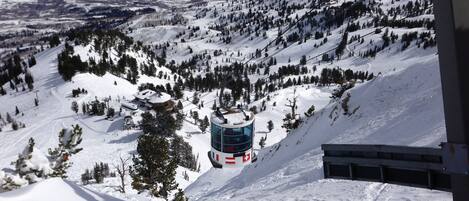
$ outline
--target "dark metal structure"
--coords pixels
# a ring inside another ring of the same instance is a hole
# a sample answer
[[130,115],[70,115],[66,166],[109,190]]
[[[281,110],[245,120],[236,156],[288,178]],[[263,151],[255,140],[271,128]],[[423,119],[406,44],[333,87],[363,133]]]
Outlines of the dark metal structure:
[[451,174],[451,183],[454,201],[469,200],[469,156],[468,152],[469,138],[469,79],[465,76],[469,75],[469,0],[434,0],[435,13],[438,49],[443,95],[447,137],[448,142],[443,145],[443,163],[445,167]]
[[442,150],[437,148],[415,147],[380,145],[361,145],[339,144],[326,144],[321,146],[324,152],[323,160],[324,172],[324,178],[334,178],[380,182],[389,183],[447,191],[451,191],[451,183],[450,176],[444,170],[442,155]]
[[434,0],[437,39],[444,105],[447,135],[447,142],[442,143],[441,149],[433,148],[421,148],[397,146],[369,145],[323,145],[324,155],[324,173],[325,177],[366,180],[400,184],[451,191],[455,201],[464,201],[469,200],[469,81],[467,77],[469,73],[469,0]]

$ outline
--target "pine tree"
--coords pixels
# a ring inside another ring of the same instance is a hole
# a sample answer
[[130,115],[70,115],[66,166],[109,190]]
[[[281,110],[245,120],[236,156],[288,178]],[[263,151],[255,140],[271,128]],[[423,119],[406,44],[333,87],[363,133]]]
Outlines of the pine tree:
[[52,161],[52,165],[53,173],[50,175],[54,177],[59,177],[66,178],[66,170],[72,165],[69,159],[71,156],[81,151],[83,149],[78,147],[82,140],[82,129],[78,124],[73,126],[71,130],[67,129],[63,129],[59,134],[59,144],[57,148],[53,149],[49,149],[50,160]]
[[203,133],[205,133],[207,128],[208,127],[210,123],[208,118],[206,115],[204,118],[200,123],[199,127]]
[[30,91],[34,89],[33,82],[34,84],[34,80],[30,72],[28,70],[25,74],[25,82],[26,82],[28,87]]
[[348,104],[350,100],[351,95],[349,94],[351,93],[347,93],[345,97],[343,99],[341,103],[342,108],[344,111],[344,113],[342,114],[346,115],[350,115],[349,111],[349,107]]
[[197,124],[198,120],[199,122],[199,115],[197,111],[193,111],[192,113],[192,117],[194,120],[194,124],[198,125]]
[[82,105],[82,113],[85,114],[87,113],[87,104],[83,102]]
[[137,148],[137,156],[134,156],[133,160],[134,164],[131,173],[132,179],[133,177],[132,187],[140,192],[146,191],[147,189],[152,196],[167,198],[169,192],[177,188],[177,184],[175,181],[177,162],[174,158],[170,158],[169,153],[169,144],[165,138],[149,134],[145,134],[139,137]]
[[260,141],[259,142],[259,146],[262,148],[264,148],[266,143],[266,137],[261,137]]
[[268,124],[267,127],[270,133],[273,129],[274,127],[274,126],[273,122],[271,121],[273,120],[270,120],[266,123]]
[[101,165],[97,163],[96,163],[93,169],[93,178],[95,179],[96,183],[103,183],[105,176],[104,170],[102,166],[102,162]]
[[17,106],[15,106],[15,115],[18,115],[20,112]]
[[6,115],[6,119],[7,123],[12,123],[13,121],[13,119],[9,113],[7,111]]
[[19,129],[19,126],[17,122],[15,121],[13,121],[11,127],[12,125],[12,129],[16,131],[17,130]]
[[90,171],[88,170],[90,169],[86,169],[85,171],[86,172],[82,174],[81,177],[82,184],[85,185],[89,184],[90,182],[93,178],[93,177]]
[[4,172],[0,170],[0,188],[4,190],[9,191],[23,187],[27,185],[28,185],[28,181],[20,176],[18,175],[8,175]]
[[10,83],[9,81],[10,85],[10,87],[12,90],[16,89],[16,87],[10,79]]
[[71,105],[72,112],[73,111],[76,113],[78,113],[79,107],[77,102],[75,101],[73,101]]
[[178,189],[178,191],[174,196],[173,200],[171,201],[188,201],[187,197],[185,197],[184,192],[180,189]]
[[3,88],[3,86],[0,86],[0,95],[5,95],[6,93],[6,92]]
[[196,92],[193,94],[193,98],[192,103],[195,105],[197,105],[200,99],[199,100],[199,96],[197,92]]
[[[29,184],[37,182],[48,177],[49,174],[53,172],[49,165],[49,162],[46,156],[41,153],[35,146],[34,138],[30,138],[28,144],[25,148],[21,154],[19,154],[18,159],[12,163],[15,167],[15,172],[21,177],[27,180]],[[33,151],[34,153],[34,159],[33,156]]]
[[176,108],[179,110],[182,110],[183,109],[183,105],[181,101],[178,101]]
[[36,63],[36,59],[33,55],[30,60],[30,67],[31,67],[35,65],[36,65],[37,61]]
[[108,117],[106,118],[113,118],[115,116],[115,112],[114,108],[108,108],[106,116]]
[[307,59],[306,61],[306,56],[304,55],[303,54],[300,60],[300,65],[306,65]]

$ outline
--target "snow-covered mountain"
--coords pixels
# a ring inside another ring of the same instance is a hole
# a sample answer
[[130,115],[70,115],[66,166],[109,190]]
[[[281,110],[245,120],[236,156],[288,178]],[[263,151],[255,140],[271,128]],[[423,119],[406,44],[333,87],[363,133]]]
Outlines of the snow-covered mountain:
[[[445,139],[445,126],[431,2],[406,0],[348,1],[311,1],[250,0],[246,1],[192,1],[191,5],[159,10],[155,13],[136,15],[117,28],[134,39],[132,45],[126,44],[127,38],[115,40],[99,33],[94,36],[84,38],[78,32],[65,43],[35,55],[37,64],[28,69],[34,78],[34,90],[14,91],[7,82],[2,86],[7,94],[0,97],[0,114],[5,117],[6,113],[27,126],[14,131],[9,124],[4,125],[0,134],[0,170],[7,167],[25,147],[29,138],[33,137],[41,150],[56,146],[58,132],[63,128],[77,123],[83,127],[83,150],[71,158],[73,164],[68,172],[68,181],[47,180],[35,185],[45,189],[55,186],[76,189],[85,186],[86,190],[75,191],[77,200],[92,200],[79,192],[95,191],[92,199],[111,199],[98,194],[103,193],[124,200],[152,200],[148,194],[139,194],[130,187],[131,177],[127,178],[127,191],[124,195],[115,189],[119,182],[117,178],[106,178],[102,184],[82,184],[80,176],[97,162],[117,164],[119,157],[129,157],[136,153],[137,140],[141,133],[140,129],[122,130],[123,116],[110,119],[73,112],[70,108],[73,101],[80,103],[107,99],[112,108],[119,108],[122,101],[131,100],[141,84],[150,83],[161,86],[163,90],[181,88],[184,94],[179,100],[187,117],[176,134],[189,143],[200,164],[199,172],[181,166],[177,168],[176,180],[191,200],[451,200],[450,193],[380,183],[323,179],[320,144],[328,143],[390,144],[435,147]],[[197,111],[199,117],[210,116],[214,104],[218,105],[218,90],[222,83],[222,73],[231,75],[227,87],[246,108],[257,112],[254,148],[259,151],[257,162],[240,169],[214,169],[206,155],[210,148],[210,135],[201,131],[189,114]],[[297,112],[303,121],[298,128],[288,133],[282,126],[285,115],[291,112],[287,104],[296,96],[298,105]],[[9,200],[26,193],[21,189],[10,193],[0,193],[0,199]],[[331,99],[341,84],[353,83],[354,87]],[[85,89],[88,93],[72,98],[72,90],[77,88]],[[338,81],[324,69],[336,69],[342,77]],[[63,81],[64,69],[72,69],[70,81]],[[80,69],[73,61],[74,56],[88,65]],[[313,104],[316,110],[310,118],[304,114]],[[259,144],[261,137],[266,137],[266,148],[261,148]],[[270,119],[274,124],[274,129],[269,132],[266,125]],[[123,54],[135,59],[135,65],[126,58],[122,62]],[[61,61],[70,61],[71,66],[62,65]],[[197,97],[201,100],[193,105],[193,97]],[[33,105],[36,96],[39,100],[39,106]],[[15,116],[15,106],[21,112]],[[131,71],[138,73],[135,80]],[[35,200],[30,196],[24,200]]]

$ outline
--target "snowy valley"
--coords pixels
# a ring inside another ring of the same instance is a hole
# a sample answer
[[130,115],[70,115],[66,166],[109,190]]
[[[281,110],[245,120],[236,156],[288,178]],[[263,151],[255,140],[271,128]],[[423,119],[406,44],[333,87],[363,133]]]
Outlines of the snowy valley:
[[[36,54],[7,57],[0,69],[0,188],[0,200],[184,200],[184,196],[191,200],[452,200],[451,193],[440,191],[372,182],[324,179],[321,144],[377,144],[437,147],[446,140],[446,134],[432,3],[425,0],[379,0],[367,1],[331,0],[238,0],[232,1],[193,1],[189,2],[165,1],[170,7],[161,7],[152,12],[133,15],[110,30],[84,26],[57,33],[54,37],[44,39],[44,50]],[[255,114],[255,128],[252,146],[258,161],[240,168],[214,168],[207,154],[213,146],[209,118],[220,106],[219,95],[226,102]],[[82,128],[79,142],[71,140],[80,150],[60,145],[64,138],[58,136],[60,132],[71,133],[72,124]],[[145,169],[145,156],[154,157],[163,164],[161,170]],[[64,161],[70,166],[64,175],[54,176],[54,166]],[[57,147],[67,153],[64,160],[48,150]],[[18,160],[34,171],[21,176]],[[154,179],[160,172],[172,181]],[[159,181],[150,185],[143,175]],[[98,180],[96,170],[105,171]],[[55,196],[48,196],[53,191],[61,191]],[[123,169],[124,173],[122,178],[118,171]],[[29,139],[35,139],[32,147]],[[223,86],[225,93],[219,94]]]

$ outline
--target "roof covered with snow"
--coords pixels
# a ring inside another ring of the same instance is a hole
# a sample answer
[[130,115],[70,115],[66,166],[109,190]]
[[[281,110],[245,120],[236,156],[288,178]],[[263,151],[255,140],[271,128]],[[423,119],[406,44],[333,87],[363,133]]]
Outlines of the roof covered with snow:
[[172,97],[168,94],[164,92],[158,92],[148,89],[144,89],[146,90],[141,91],[134,95],[137,98],[141,100],[145,100],[152,104],[163,103],[169,101],[171,98]]
[[[213,112],[211,116],[211,122],[219,125],[223,125],[225,127],[242,127],[247,125],[253,122],[254,120],[254,114],[250,111],[246,111],[239,109],[232,109],[229,111],[221,109],[220,108],[220,112],[217,115],[217,112]],[[227,120],[225,124],[225,119]]]

